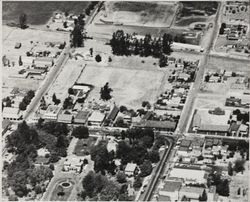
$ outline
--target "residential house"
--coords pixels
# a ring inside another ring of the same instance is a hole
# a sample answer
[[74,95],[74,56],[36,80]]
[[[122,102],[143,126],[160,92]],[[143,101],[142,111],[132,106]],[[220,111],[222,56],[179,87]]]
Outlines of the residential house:
[[49,57],[43,58],[44,57],[39,57],[35,59],[34,62],[34,68],[37,69],[43,69],[47,70],[49,67],[53,66],[54,62],[52,58],[47,58]]
[[125,174],[129,177],[135,176],[134,175],[136,171],[137,169],[138,171],[137,164],[132,163],[128,163],[126,166],[125,170]]
[[83,168],[83,160],[78,158],[79,157],[73,157],[69,158],[64,161],[63,168],[64,171],[67,172],[73,171],[77,173],[81,173],[81,172]]

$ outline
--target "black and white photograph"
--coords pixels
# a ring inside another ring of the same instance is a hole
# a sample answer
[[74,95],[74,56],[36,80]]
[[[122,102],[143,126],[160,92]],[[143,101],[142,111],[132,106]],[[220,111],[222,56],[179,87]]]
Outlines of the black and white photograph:
[[249,149],[250,65],[250,1],[246,0],[233,1],[229,0],[212,1],[208,0],[128,1],[123,0],[107,1],[34,1],[2,0],[1,4],[2,66],[1,71],[2,101],[1,176],[2,184],[1,201],[103,201],[230,202],[249,202]]

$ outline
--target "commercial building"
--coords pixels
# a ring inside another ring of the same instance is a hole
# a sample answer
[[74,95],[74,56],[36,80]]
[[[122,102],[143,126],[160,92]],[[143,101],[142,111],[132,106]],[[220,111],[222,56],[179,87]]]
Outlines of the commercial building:
[[197,131],[199,133],[220,134],[224,135],[228,133],[230,126],[230,124],[228,122],[230,118],[231,112],[230,110],[223,110],[219,108],[213,109],[215,110],[200,109],[195,112],[192,125],[193,131]]
[[169,131],[173,132],[175,130],[177,123],[174,121],[159,121],[149,120],[145,120],[147,121],[142,121],[138,123],[134,123],[133,126],[133,127],[146,128],[150,128],[155,129],[161,131]]
[[177,181],[173,180],[166,180],[163,185],[163,186],[158,187],[160,188],[159,193],[160,196],[165,196],[169,197],[170,201],[178,201],[179,197],[179,190],[181,189],[182,185],[182,181],[180,180]]
[[67,123],[68,124],[72,123],[73,116],[74,115],[70,114],[64,112],[60,114],[59,113],[57,121],[63,123]]
[[3,110],[3,115],[2,113],[3,119],[6,119],[14,121],[21,120],[22,116],[20,112],[19,108],[8,107],[4,107]]
[[74,119],[74,123],[85,124],[87,123],[89,115],[90,115],[90,112],[88,111],[79,111],[75,117]]
[[43,114],[43,119],[48,120],[57,121],[59,113],[60,113],[61,107],[56,106],[52,105],[50,105],[47,109],[44,115]]
[[93,112],[88,119],[88,123],[89,125],[100,126],[104,120],[105,116],[106,115],[98,111],[93,111]]
[[205,184],[206,182],[206,178],[205,180],[206,174],[206,172],[198,167],[184,166],[175,166],[171,171],[169,176],[171,177],[184,179],[185,183],[189,184],[190,183],[196,183]]
[[113,122],[115,119],[119,111],[119,109],[115,104],[113,108],[107,117],[107,120]]

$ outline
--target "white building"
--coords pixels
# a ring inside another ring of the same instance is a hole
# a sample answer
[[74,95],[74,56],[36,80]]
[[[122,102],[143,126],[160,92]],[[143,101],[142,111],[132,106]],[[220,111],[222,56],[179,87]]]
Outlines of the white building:
[[47,109],[44,115],[43,114],[43,119],[52,120],[56,121],[58,119],[58,115],[61,109],[60,107],[52,105],[50,105]]
[[102,113],[98,111],[94,111],[90,116],[88,119],[88,123],[91,125],[96,126],[100,126],[102,123],[105,117],[105,114]]
[[167,196],[169,197],[171,202],[174,201],[178,201],[179,195],[179,190],[180,190],[182,186],[182,182],[181,181],[167,180],[166,180],[163,185],[164,186],[160,186],[159,195],[162,196]]
[[171,170],[169,177],[180,178],[185,179],[183,180],[187,183],[199,183],[201,184],[206,183],[205,174],[207,173],[203,170],[187,168],[182,168],[176,167]]
[[137,168],[137,165],[133,163],[129,163],[126,165],[125,172],[125,173],[128,177],[133,176]]
[[3,110],[3,119],[13,120],[16,121],[16,120],[20,120],[22,115],[21,116],[19,108],[8,107],[4,107]]
[[75,171],[76,173],[80,173],[83,166],[83,160],[78,158],[79,157],[72,157],[70,158],[65,160],[64,164],[63,165],[63,170],[67,172],[71,171]]

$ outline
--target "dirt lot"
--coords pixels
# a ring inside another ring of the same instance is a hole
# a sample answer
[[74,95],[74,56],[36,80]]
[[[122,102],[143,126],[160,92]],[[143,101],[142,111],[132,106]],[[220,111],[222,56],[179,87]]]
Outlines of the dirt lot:
[[101,19],[116,22],[123,23],[127,25],[147,26],[158,27],[170,27],[174,17],[177,8],[177,4],[164,2],[166,3],[160,2],[155,3],[149,2],[106,2],[106,14],[108,14]]
[[106,82],[109,82],[109,86],[113,89],[112,95],[115,102],[119,105],[125,105],[135,109],[141,106],[142,101],[146,100],[152,103],[160,93],[170,87],[168,83],[166,83],[167,78],[167,74],[160,71],[156,71],[136,70],[125,69],[102,67],[87,66],[79,80],[80,83],[86,83],[94,85],[95,87],[89,96],[89,99],[98,99],[99,97],[100,88],[104,86]]

